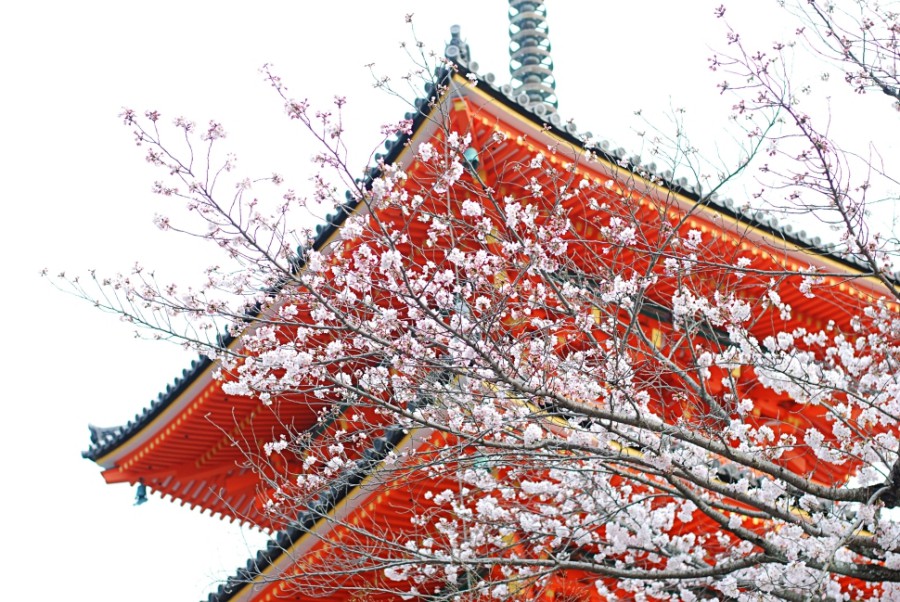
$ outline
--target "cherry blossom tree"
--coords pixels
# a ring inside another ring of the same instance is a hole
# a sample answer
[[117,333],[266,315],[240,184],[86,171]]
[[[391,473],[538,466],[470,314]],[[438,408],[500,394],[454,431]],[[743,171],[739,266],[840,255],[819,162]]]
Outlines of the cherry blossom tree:
[[[281,176],[246,179],[218,156],[224,127],[175,119],[173,131],[158,113],[125,111],[122,119],[161,176],[154,191],[185,203],[204,225],[198,230],[161,216],[158,227],[197,235],[216,246],[223,258],[194,289],[159,284],[148,270],[72,283],[83,296],[158,336],[177,338],[216,360],[227,393],[252,397],[277,414],[293,403],[319,413],[319,428],[298,433],[290,425],[260,449],[246,448],[272,515],[287,524],[303,512],[337,523],[328,560],[290,578],[309,592],[345,587],[439,600],[534,599],[550,588],[573,599],[722,600],[900,600],[900,461],[898,455],[900,324],[894,262],[896,239],[870,224],[867,202],[894,182],[883,165],[845,150],[820,119],[801,110],[799,81],[785,67],[791,47],[799,43],[830,57],[859,92],[876,89],[896,98],[896,16],[879,5],[855,1],[856,14],[814,0],[795,9],[803,14],[795,37],[758,51],[747,46],[719,8],[728,38],[727,52],[711,59],[749,141],[737,166],[698,187],[675,179],[686,171],[699,178],[704,169],[678,136],[655,139],[653,153],[675,173],[640,164],[585,140],[540,144],[523,152],[500,128],[476,145],[472,132],[455,128],[442,98],[458,87],[485,85],[461,63],[444,60],[417,72],[428,79],[430,97],[384,133],[408,160],[379,158],[363,178],[347,163],[341,121],[342,99],[320,112],[297,100],[268,67],[262,72],[285,104],[286,114],[320,143],[310,197],[279,189]],[[355,522],[331,515],[335,488],[351,483],[365,491],[400,491],[405,505],[395,517]],[[774,213],[825,224],[834,241],[812,240],[770,220]],[[738,205],[717,198],[723,186],[748,173],[761,191]],[[334,210],[319,232],[295,223],[310,205]],[[864,104],[885,100],[879,95],[858,98]]]

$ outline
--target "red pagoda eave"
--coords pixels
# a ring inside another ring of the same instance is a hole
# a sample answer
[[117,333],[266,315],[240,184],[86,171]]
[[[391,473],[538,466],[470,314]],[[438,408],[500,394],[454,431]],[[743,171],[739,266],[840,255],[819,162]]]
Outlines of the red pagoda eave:
[[[390,520],[385,505],[392,494],[404,493],[403,489],[380,487],[381,465],[373,470],[361,483],[348,492],[334,508],[318,520],[316,524],[291,545],[282,551],[276,559],[226,598],[230,602],[255,602],[277,600],[316,600],[322,602],[339,602],[355,599],[353,590],[335,589],[329,594],[321,590],[309,595],[295,591],[293,583],[302,573],[298,567],[301,560],[311,567],[326,557],[333,543],[338,543],[347,536],[352,525],[358,525],[362,522],[369,523],[377,516],[381,520]],[[436,432],[429,429],[419,429],[406,435],[394,449],[395,454],[402,455],[412,449],[427,445]],[[374,571],[362,574],[362,578],[367,581],[378,575]],[[321,567],[320,571],[327,571],[329,567]]]
[[[759,261],[764,268],[798,272],[811,266],[830,275],[826,283],[845,311],[889,292],[881,282],[843,261],[793,239],[782,236],[715,205],[700,204],[697,199],[641,177],[602,154],[584,159],[584,149],[572,137],[533,121],[520,108],[454,74],[447,94],[437,101],[403,148],[394,148],[389,162],[415,173],[415,144],[441,137],[440,125],[445,120],[453,131],[472,134],[474,147],[479,148],[497,131],[509,138],[496,162],[525,161],[539,151],[548,155],[545,160],[560,170],[575,164],[574,173],[598,184],[613,183],[613,189],[645,211],[662,206],[673,221],[683,220],[680,229],[697,229]],[[233,507],[243,516],[256,512],[252,492],[259,476],[234,470],[240,450],[222,448],[222,441],[228,439],[222,431],[248,426],[260,417],[261,404],[255,399],[226,397],[213,377],[215,363],[202,372],[158,415],[97,459],[108,483],[153,478],[155,490],[194,505],[234,517]],[[412,495],[401,487],[379,492],[372,487],[390,481],[376,468],[363,482],[345,495],[332,511],[261,570],[250,583],[237,587],[227,600],[299,600],[342,601],[352,598],[352,591],[312,596],[291,592],[291,574],[296,575],[298,559],[321,563],[328,554],[324,548],[355,520],[372,520],[370,508],[383,515],[390,514],[383,505],[386,495]],[[764,395],[755,414],[786,422],[806,416],[802,407],[786,411],[775,397]],[[810,314],[826,306],[826,300],[798,298],[791,301],[797,314]],[[421,446],[431,435],[419,430],[398,443],[398,450]],[[326,236],[318,237],[315,247],[324,251],[333,240],[338,226],[327,225]],[[198,446],[173,442],[172,434],[188,428]],[[359,213],[367,210],[361,202],[346,212]],[[661,333],[669,327],[653,320]],[[164,469],[155,468],[161,460],[167,463]],[[377,520],[397,520],[384,515]],[[256,441],[251,434],[244,440]],[[598,216],[582,215],[585,220]]]
[[[827,284],[838,286],[842,292],[870,300],[889,294],[882,282],[873,276],[862,277],[861,269],[852,267],[825,252],[814,249],[767,230],[746,219],[730,215],[724,207],[700,203],[686,194],[668,187],[662,183],[652,182],[598,154],[585,160],[582,144],[566,138],[562,134],[524,117],[521,113],[460,75],[453,75],[453,98],[467,101],[466,124],[455,116],[453,108],[445,108],[453,127],[461,132],[471,131],[474,139],[487,137],[495,131],[506,135],[533,156],[538,152],[550,152],[545,160],[559,168],[574,164],[580,176],[602,183],[599,179],[614,181],[617,187],[629,189],[641,205],[651,202],[667,208],[672,218],[687,217],[687,225],[728,241],[733,238],[750,255],[773,260],[786,270],[797,271],[813,267],[822,272],[846,275],[853,282],[839,282],[832,278]],[[900,311],[900,306],[891,303],[892,311]]]
[[[820,254],[812,254],[797,244],[779,238],[773,234],[655,183],[649,182],[599,155],[589,161],[580,159],[583,149],[562,135],[533,122],[514,109],[459,75],[454,75],[449,93],[433,108],[432,115],[444,113],[454,130],[471,133],[476,142],[500,131],[514,141],[516,155],[551,150],[546,161],[561,167],[576,162],[579,175],[596,181],[610,179],[619,187],[631,188],[641,204],[662,203],[677,217],[692,214],[686,221],[689,227],[711,232],[724,241],[738,245],[749,254],[779,263],[786,270],[796,271],[812,265],[823,271],[844,273],[857,279],[850,283],[833,283],[850,297],[879,296],[886,292],[882,284],[873,278],[859,278],[846,265]],[[108,482],[134,481],[147,472],[138,465],[165,442],[169,434],[192,416],[202,416],[208,399],[216,399],[222,395],[212,377],[215,365],[210,365],[165,410],[119,445],[96,460],[105,469],[104,476]],[[429,140],[439,133],[437,119],[425,119],[415,133],[409,145],[399,151],[393,162],[405,168],[414,161],[410,147],[417,141]],[[317,242],[317,248],[327,248],[334,235]],[[218,429],[211,420],[203,420],[202,429]],[[184,449],[186,461],[198,451]],[[238,411],[234,419],[239,422],[246,415]],[[365,210],[360,203],[355,211]]]
[[[119,440],[107,445],[108,449],[92,459],[104,468],[103,476],[107,483],[144,481],[158,492],[211,511],[228,514],[229,499],[221,499],[226,492],[222,487],[223,478],[233,478],[236,461],[242,460],[241,451],[232,445],[227,432],[232,428],[247,427],[247,420],[255,420],[264,427],[256,431],[268,442],[273,434],[262,430],[273,428],[286,417],[284,411],[277,416],[271,412],[266,412],[257,399],[226,396],[213,376],[219,365],[214,361],[187,379],[186,387],[173,400],[166,400],[163,410],[132,432],[121,435]],[[326,251],[336,235],[337,228],[327,228],[315,243],[316,248]],[[406,165],[413,161],[413,155],[407,147],[398,148],[392,163]],[[424,119],[417,131],[429,137],[439,128],[437,121]],[[210,504],[209,491],[186,495],[197,483],[217,492],[212,498],[220,502]],[[358,203],[352,213],[367,211],[365,204]],[[287,414],[303,413],[295,407],[288,410]],[[186,433],[191,434],[190,444],[178,438],[187,439]],[[227,416],[218,416],[224,406]],[[230,346],[240,345],[237,339]]]
[[[211,377],[219,367],[217,362],[213,362],[199,375],[193,378],[189,386],[158,415],[99,457],[93,460],[108,471],[112,469],[111,478],[118,466],[125,470],[129,469],[122,464],[128,460],[129,456],[147,452],[146,447],[152,444],[159,444],[166,436],[166,429],[182,418],[201,409],[211,397],[222,396],[220,384]],[[424,119],[422,125],[417,129],[416,136],[424,135],[428,139],[440,128],[436,119]],[[390,163],[406,167],[415,159],[408,147],[399,148],[396,156]],[[333,241],[337,233],[337,228],[333,228],[317,240],[314,245],[319,251],[326,251]],[[364,203],[358,203],[349,214],[358,214],[369,211]],[[444,106],[448,95],[446,95],[435,106]],[[239,339],[229,346],[234,347]],[[266,312],[274,310],[270,307]]]
[[103,474],[107,482],[119,482],[127,479],[116,478],[115,474],[128,469],[122,463],[128,456],[142,453],[142,448],[165,438],[165,430],[168,426],[178,423],[180,417],[188,416],[199,410],[201,406],[215,389],[220,388],[220,384],[212,378],[215,365],[209,367],[197,378],[162,412],[132,436],[112,450],[95,460],[101,467],[106,469]]

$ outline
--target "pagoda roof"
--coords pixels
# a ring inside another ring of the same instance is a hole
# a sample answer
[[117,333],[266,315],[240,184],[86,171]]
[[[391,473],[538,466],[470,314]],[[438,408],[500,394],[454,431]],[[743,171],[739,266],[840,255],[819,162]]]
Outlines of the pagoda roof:
[[[858,257],[840,253],[834,246],[824,245],[820,239],[779,221],[771,214],[738,205],[730,199],[707,195],[684,180],[674,181],[670,173],[659,173],[653,164],[644,165],[620,148],[612,149],[605,140],[588,149],[585,144],[587,134],[580,134],[572,122],[564,122],[557,113],[543,112],[541,105],[531,106],[517,100],[513,89],[507,85],[496,85],[493,74],[477,75],[477,65],[457,61],[437,77],[439,85],[430,84],[426,87],[427,97],[415,100],[416,112],[405,115],[413,121],[411,134],[401,134],[385,143],[385,153],[376,156],[376,160],[389,164],[396,162],[411,139],[427,128],[433,111],[440,101],[438,95],[442,85],[455,86],[456,93],[481,95],[494,106],[501,107],[550,136],[564,141],[574,149],[590,150],[620,177],[625,176],[650,187],[652,178],[663,191],[674,193],[689,203],[699,204],[736,222],[740,227],[803,253],[821,258],[828,264],[857,277],[870,276],[869,267]],[[377,440],[359,469],[347,474],[320,497],[315,507],[301,513],[291,525],[276,534],[267,546],[208,598],[209,602],[230,602],[249,583],[261,578],[283,561],[286,551],[300,538],[311,530],[374,470],[388,451],[404,438],[401,429],[389,429],[385,435]],[[91,445],[82,456],[100,463],[126,447],[143,432],[164,421],[164,414],[181,403],[195,391],[211,383],[215,363],[204,356],[194,361],[142,411],[124,425],[112,428],[91,427]],[[347,202],[317,227],[312,247],[317,250],[327,246],[346,218],[358,209],[361,201],[348,194]],[[367,186],[381,174],[377,167],[372,167],[362,185]],[[870,278],[869,293],[884,293],[880,283]],[[237,339],[229,335],[221,340],[224,345],[233,345]],[[900,274],[894,273],[892,280],[900,283]]]
[[[861,276],[870,274],[871,270],[864,258],[853,254],[841,253],[836,246],[791,225],[764,211],[736,203],[733,199],[713,194],[704,196],[699,186],[691,184],[684,178],[675,180],[670,172],[659,171],[654,163],[645,164],[622,148],[613,149],[608,141],[602,139],[597,145],[585,144],[591,137],[590,133],[579,132],[573,121],[563,121],[558,113],[545,111],[543,106],[517,100],[515,90],[509,85],[497,85],[493,73],[478,75],[476,62],[452,61],[452,69],[443,71],[438,78],[440,85],[449,83],[452,72],[474,80],[481,91],[525,119],[540,124],[553,135],[573,145],[593,152],[607,162],[623,169],[632,176],[646,181],[655,180],[664,188],[696,204],[702,204],[752,229],[763,232],[799,249],[849,269]],[[107,428],[91,426],[91,446],[81,455],[95,461],[112,451],[153,421],[198,379],[212,370],[213,362],[203,355],[195,360],[147,406],[124,425]],[[406,113],[406,118],[413,120],[412,134],[400,134],[386,142],[384,152],[376,155],[376,159],[390,165],[398,158],[406,143],[427,120],[429,104],[437,100],[438,85],[428,84],[425,89],[429,96],[415,99],[416,113]],[[356,210],[361,201],[348,194],[347,202],[316,227],[316,235],[312,247],[317,250],[324,248],[347,216]],[[362,185],[366,186],[381,173],[373,165]],[[221,340],[226,347],[236,340],[226,333]],[[891,280],[900,285],[900,270],[891,273]]]

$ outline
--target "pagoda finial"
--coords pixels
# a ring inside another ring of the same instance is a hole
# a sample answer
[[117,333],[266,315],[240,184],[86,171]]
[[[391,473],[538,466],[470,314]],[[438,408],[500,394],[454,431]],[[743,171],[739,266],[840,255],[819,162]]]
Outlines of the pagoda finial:
[[445,48],[445,57],[451,60],[467,66],[471,60],[469,45],[460,38],[461,27],[458,24],[451,27],[451,39],[447,44]]
[[556,82],[553,73],[553,64],[550,54],[551,48],[546,21],[546,9],[542,1],[530,0],[509,0],[510,38],[510,72],[513,78],[512,83],[518,103],[530,105],[543,105],[548,112],[553,113],[558,105],[555,89]]

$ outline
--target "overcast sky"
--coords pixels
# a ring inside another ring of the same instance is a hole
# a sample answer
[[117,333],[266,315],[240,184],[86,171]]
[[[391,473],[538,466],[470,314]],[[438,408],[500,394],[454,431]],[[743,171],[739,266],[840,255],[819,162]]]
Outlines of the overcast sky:
[[[183,114],[202,124],[212,117],[224,123],[229,145],[251,176],[279,171],[299,188],[310,174],[313,147],[283,114],[280,101],[257,73],[262,63],[273,63],[294,94],[324,105],[335,93],[348,97],[347,126],[355,159],[363,164],[379,141],[379,125],[402,118],[404,104],[373,89],[367,62],[383,73],[401,76],[410,65],[398,45],[411,37],[403,15],[413,12],[417,37],[440,52],[454,23],[459,23],[482,73],[492,71],[500,82],[508,81],[507,3],[503,0],[428,2],[199,2],[160,0],[150,3],[91,2],[7,2],[0,11],[0,168],[3,200],[2,245],[4,329],[2,443],[5,540],[0,550],[9,589],[34,599],[151,600],[199,600],[257,549],[261,539],[155,496],[144,506],[132,507],[134,491],[125,485],[105,486],[96,466],[79,456],[89,443],[87,424],[116,425],[140,411],[191,359],[173,345],[136,341],[127,326],[56,290],[38,276],[40,269],[75,272],[126,270],[136,260],[187,284],[208,261],[202,249],[155,230],[151,217],[166,208],[148,191],[154,177],[117,116],[122,106],[160,110],[167,119]],[[665,129],[667,110],[687,107],[687,123],[700,140],[717,141],[731,102],[718,95],[705,58],[724,45],[724,32],[712,13],[717,2],[693,1],[567,2],[547,3],[561,114],[599,137],[630,143],[637,108]],[[763,39],[790,24],[770,0],[736,1],[729,14]]]

